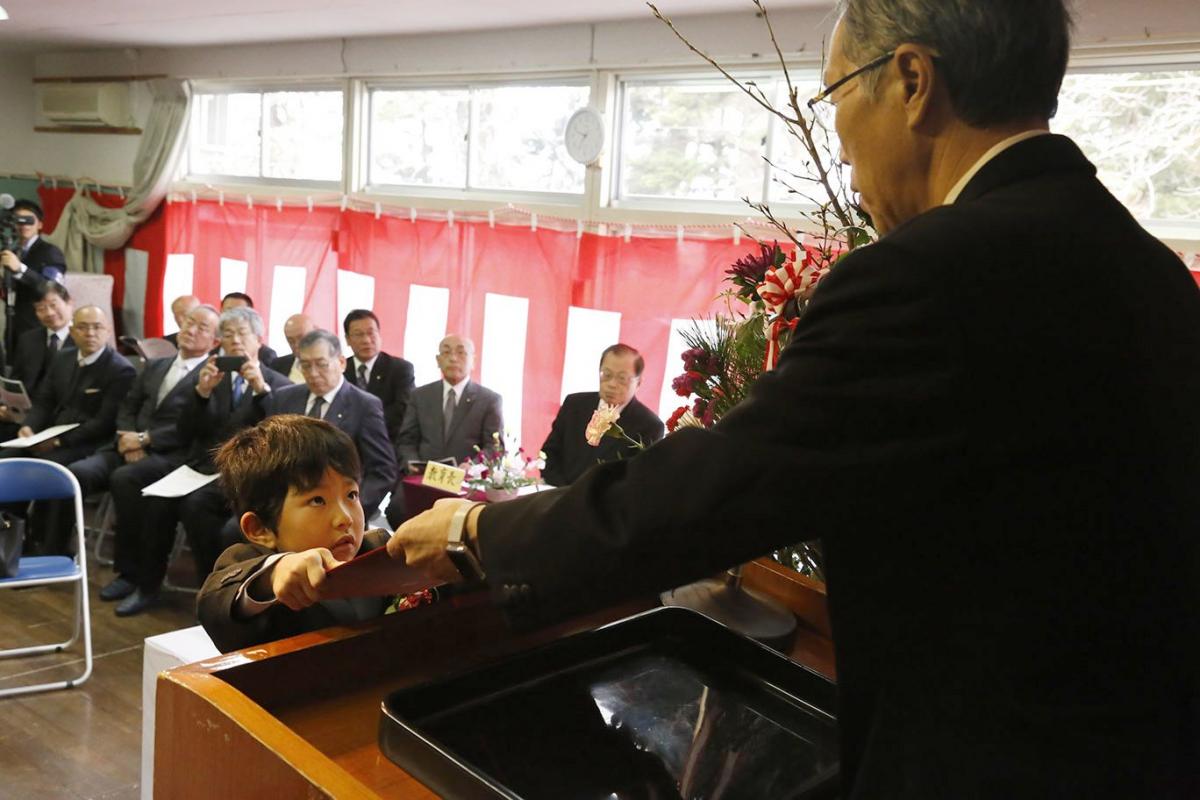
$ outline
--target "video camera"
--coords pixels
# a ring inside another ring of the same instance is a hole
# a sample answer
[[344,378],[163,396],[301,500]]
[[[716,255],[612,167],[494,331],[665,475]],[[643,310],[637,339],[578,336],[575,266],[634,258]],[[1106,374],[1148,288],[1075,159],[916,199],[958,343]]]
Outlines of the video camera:
[[16,228],[16,216],[12,211],[15,201],[11,194],[0,194],[0,250],[15,250],[19,240]]

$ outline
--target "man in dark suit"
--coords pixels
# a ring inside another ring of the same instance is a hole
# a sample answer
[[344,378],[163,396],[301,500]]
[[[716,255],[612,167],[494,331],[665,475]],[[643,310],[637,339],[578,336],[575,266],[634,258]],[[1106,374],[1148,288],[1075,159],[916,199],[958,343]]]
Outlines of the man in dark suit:
[[12,210],[19,242],[13,250],[0,251],[0,267],[5,275],[11,276],[16,296],[14,311],[13,331],[6,334],[8,342],[14,346],[21,333],[37,327],[38,323],[33,307],[41,286],[47,280],[60,281],[67,268],[62,250],[40,237],[45,217],[41,208],[36,202],[22,199],[17,201]]
[[413,365],[406,360],[382,351],[382,338],[379,320],[371,310],[355,309],[347,314],[343,324],[346,339],[354,354],[346,366],[345,379],[378,397],[383,403],[388,433],[393,443],[397,441],[408,401],[415,384]]
[[[200,300],[196,297],[192,295],[183,295],[174,299],[171,304],[171,310],[177,326],[181,331],[189,314],[194,308],[200,305]],[[162,337],[178,348],[178,341],[179,331]]]
[[[222,299],[220,309],[222,314],[232,308],[245,308],[254,309],[253,299],[247,294],[240,292],[232,292],[225,295]],[[270,368],[279,357],[277,352],[266,344],[260,342],[258,353],[258,361],[264,366]],[[265,336],[265,332],[259,336],[261,340]]]
[[[150,361],[135,381],[118,414],[116,440],[89,457],[69,465],[85,494],[110,488],[116,511],[113,570],[116,577],[99,591],[101,601],[121,600],[136,591],[140,576],[164,571],[174,538],[159,530],[148,531],[140,519],[144,502],[140,490],[165,476],[182,464],[188,452],[178,429],[178,417],[191,403],[200,368],[217,342],[216,332],[219,315],[212,306],[195,306],[181,321],[177,355]],[[146,579],[148,584],[162,582],[161,576]]]
[[[318,329],[308,332],[297,345],[297,355],[305,377],[305,383],[278,388],[256,397],[255,408],[248,425],[277,414],[298,414],[323,419],[347,434],[354,444],[364,472],[360,487],[360,501],[367,519],[374,515],[383,499],[396,483],[398,470],[392,446],[386,432],[382,405],[378,399],[344,380],[345,361],[338,338],[330,332]],[[211,483],[184,498],[181,517],[190,543],[200,543],[201,549],[220,553],[228,546],[242,541],[240,528],[232,514],[226,493]]]
[[[220,355],[247,357],[238,372],[226,374],[216,366],[217,355],[209,357],[199,369],[188,401],[181,410],[177,423],[180,441],[187,450],[182,462],[199,473],[215,474],[212,451],[233,433],[254,422],[254,396],[289,385],[287,379],[264,366],[257,360],[263,329],[261,317],[250,307],[234,307],[222,313],[219,320]],[[145,556],[154,548],[144,547],[135,590],[117,605],[115,612],[118,616],[130,616],[143,612],[157,603],[170,546],[190,495],[183,498],[143,497],[136,516],[141,525],[137,540],[145,543],[156,537],[166,537],[169,541],[160,543],[156,552],[164,553],[162,560],[149,564]],[[191,541],[192,552],[200,579],[208,574],[219,552],[217,541]]]
[[[70,335],[70,323],[73,312],[69,294],[65,286],[54,281],[45,281],[40,288],[40,294],[33,307],[40,325],[36,328],[25,331],[18,339],[12,358],[10,377],[22,382],[28,395],[32,397],[54,358],[60,350],[75,351],[75,341]],[[9,409],[0,404],[0,440],[7,440],[14,437],[20,425]]]
[[604,349],[600,363],[600,388],[598,392],[584,392],[569,394],[564,400],[542,449],[545,454],[545,467],[542,471],[543,481],[554,486],[569,485],[593,465],[633,456],[639,448],[627,440],[606,436],[594,447],[585,437],[586,427],[601,403],[619,410],[618,424],[630,440],[647,446],[661,439],[665,431],[662,421],[635,397],[644,368],[644,359],[638,351],[626,344],[617,344]]
[[[1200,293],[1179,258],[1148,234],[1095,177],[1095,169],[1070,140],[1047,133],[1069,51],[1069,16],[1062,2],[847,0],[834,33],[821,96],[834,102],[842,156],[882,238],[844,258],[819,285],[776,369],[760,378],[749,399],[709,430],[683,429],[634,458],[596,467],[569,488],[470,510],[448,501],[400,529],[388,546],[427,569],[453,574],[444,547],[456,513],[480,555],[495,597],[519,616],[549,618],[689,581],[802,538],[822,537],[837,661],[843,798],[1192,798],[1200,796],[1200,635],[1197,603],[1200,496]],[[1020,303],[998,302],[1019,287]]]
[[279,357],[269,365],[273,370],[286,377],[294,384],[304,384],[304,378],[296,359],[296,352],[300,342],[306,334],[316,329],[316,325],[307,314],[294,314],[286,320],[284,326],[284,334],[289,346],[289,353]]

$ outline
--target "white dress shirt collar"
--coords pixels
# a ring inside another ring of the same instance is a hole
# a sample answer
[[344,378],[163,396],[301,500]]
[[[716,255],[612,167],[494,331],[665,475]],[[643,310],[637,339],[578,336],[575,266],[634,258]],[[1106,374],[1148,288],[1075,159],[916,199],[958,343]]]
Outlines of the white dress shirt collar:
[[967,172],[962,175],[947,195],[943,204],[950,205],[955,202],[972,178],[989,162],[1007,149],[1023,141],[1044,135],[1049,135],[1050,131],[1043,129],[1036,129],[1022,132],[1001,141],[984,153]]
[[88,357],[77,356],[77,362],[81,367],[93,364],[102,356],[107,348],[106,347],[102,347]]
[[449,392],[453,391],[456,396],[456,403],[461,401],[466,386],[470,379],[469,376],[458,383],[453,385],[449,384],[443,377],[442,385],[443,391],[443,407]]
[[[321,409],[321,417],[324,418],[332,404],[333,400],[341,389],[345,381],[342,377],[332,390],[323,395],[324,404]],[[315,395],[309,391],[305,405],[305,413],[308,413],[311,408]]]

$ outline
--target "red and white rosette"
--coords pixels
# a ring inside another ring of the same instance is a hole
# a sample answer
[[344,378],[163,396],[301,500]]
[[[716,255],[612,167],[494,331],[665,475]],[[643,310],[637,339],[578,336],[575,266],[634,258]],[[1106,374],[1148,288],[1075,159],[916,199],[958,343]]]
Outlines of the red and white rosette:
[[805,249],[803,261],[797,264],[795,252],[790,253],[787,260],[779,267],[767,270],[757,290],[768,312],[767,345],[764,370],[773,369],[778,360],[780,335],[786,330],[794,330],[799,319],[786,320],[783,313],[790,299],[807,297],[828,271],[828,266],[819,266],[809,251]]

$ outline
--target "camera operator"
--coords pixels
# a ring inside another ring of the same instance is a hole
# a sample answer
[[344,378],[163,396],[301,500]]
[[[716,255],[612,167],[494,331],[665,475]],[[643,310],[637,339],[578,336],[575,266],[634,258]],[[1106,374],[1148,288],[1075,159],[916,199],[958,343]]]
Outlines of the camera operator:
[[67,269],[62,251],[40,237],[44,218],[42,208],[33,201],[22,199],[13,204],[12,217],[17,235],[13,248],[0,251],[0,262],[7,290],[15,291],[14,313],[10,323],[13,327],[9,341],[14,343],[21,333],[40,326],[33,307],[42,283],[47,280],[61,281],[63,274]]

